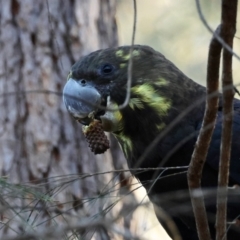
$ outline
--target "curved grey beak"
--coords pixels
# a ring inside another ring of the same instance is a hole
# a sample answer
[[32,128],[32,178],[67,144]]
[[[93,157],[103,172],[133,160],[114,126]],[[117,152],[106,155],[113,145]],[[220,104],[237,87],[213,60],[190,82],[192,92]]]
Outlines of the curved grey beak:
[[97,111],[99,106],[101,102],[101,96],[99,93],[93,86],[85,84],[82,84],[78,82],[71,78],[70,78],[65,85],[63,91],[63,103],[64,101],[66,107],[70,114],[77,118],[81,120],[81,119],[88,118],[90,114],[91,114]]

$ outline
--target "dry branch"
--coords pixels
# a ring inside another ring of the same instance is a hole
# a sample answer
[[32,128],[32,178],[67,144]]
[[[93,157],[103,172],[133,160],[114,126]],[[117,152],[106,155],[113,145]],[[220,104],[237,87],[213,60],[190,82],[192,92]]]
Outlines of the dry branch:
[[[226,240],[226,230],[227,208],[227,190],[229,175],[229,170],[231,150],[232,126],[232,120],[234,90],[233,88],[229,88],[229,86],[233,86],[232,71],[232,53],[224,48],[223,53],[222,85],[223,91],[223,122],[222,133],[220,159],[219,169],[218,184],[217,205],[216,228],[216,240]],[[221,36],[224,42],[232,49],[233,45],[233,40],[236,30],[237,4],[237,0],[228,1],[224,0],[222,2],[222,13]]]
[[[197,140],[190,164],[188,172],[188,181],[192,204],[195,217],[198,234],[200,240],[206,240],[211,239],[208,225],[206,212],[204,202],[204,198],[201,191],[201,179],[203,167],[205,162],[209,146],[214,128],[217,114],[218,102],[218,96],[209,97],[209,95],[213,93],[218,91],[219,68],[220,62],[221,44],[213,37],[210,46],[208,58],[207,79],[207,91],[206,106],[203,123],[201,129],[200,133]],[[195,197],[194,190],[200,191]],[[219,29],[215,30],[218,34]]]

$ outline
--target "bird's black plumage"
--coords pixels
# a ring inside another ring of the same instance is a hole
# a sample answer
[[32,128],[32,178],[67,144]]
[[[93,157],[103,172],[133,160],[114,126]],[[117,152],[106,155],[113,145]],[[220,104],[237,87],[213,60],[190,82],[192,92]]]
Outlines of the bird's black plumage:
[[[102,107],[119,107],[124,101],[126,96],[128,63],[130,56],[130,46],[111,48],[94,52],[83,58],[73,65],[69,75],[69,79],[78,83],[79,89],[71,91],[70,80],[66,85],[64,91],[64,100],[69,112],[76,117],[76,112],[80,112],[77,117],[80,122],[86,123],[90,116],[101,120],[105,130],[113,133],[121,145],[130,168],[148,168],[165,167],[188,166],[193,152],[195,143],[203,120],[205,105],[206,88],[196,83],[183,74],[178,68],[158,52],[147,46],[136,45],[133,49],[133,61],[131,95],[129,103],[125,108],[115,111],[105,111]],[[151,170],[142,172],[136,171],[132,172],[141,182],[146,189],[152,202],[161,207],[172,216],[184,240],[189,239],[198,239],[188,191],[186,168],[162,170]],[[202,188],[215,188],[217,184],[222,122],[223,115],[221,95],[219,95],[218,117],[203,172]],[[234,99],[234,105],[233,132],[229,186],[240,185],[240,100]],[[235,195],[234,199],[229,198],[228,216],[231,222],[240,215],[239,197]],[[214,237],[215,195],[211,195],[211,198],[206,198],[210,229]],[[91,115],[83,117],[81,108],[79,104],[73,104],[68,100],[72,93],[77,101],[89,105],[87,109],[92,109]],[[100,96],[95,97],[94,102],[100,102],[101,107],[91,106],[91,100],[86,97],[82,100],[80,94],[86,87],[90,92],[89,96],[94,95],[96,89]],[[240,237],[240,231],[229,231],[230,240],[234,237]],[[175,194],[172,201],[163,201],[169,192]],[[150,145],[150,152],[143,158],[145,151]],[[158,136],[162,135],[155,145],[151,145]],[[175,125],[168,129],[174,121],[176,121]],[[176,191],[183,194],[176,195]],[[168,128],[167,134],[163,134]]]

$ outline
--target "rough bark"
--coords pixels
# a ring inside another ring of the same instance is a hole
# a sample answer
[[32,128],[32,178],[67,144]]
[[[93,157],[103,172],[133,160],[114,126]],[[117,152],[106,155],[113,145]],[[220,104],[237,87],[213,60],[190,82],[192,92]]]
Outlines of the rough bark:
[[[1,108],[0,121],[0,142],[1,200],[1,218],[0,235],[6,237],[23,236],[30,233],[44,235],[47,226],[53,227],[70,226],[59,239],[74,239],[79,234],[89,240],[93,234],[95,239],[112,239],[113,235],[103,226],[91,230],[79,228],[75,231],[71,230],[71,225],[75,225],[80,221],[97,220],[111,209],[111,202],[116,202],[117,198],[110,199],[109,192],[116,197],[119,193],[119,181],[125,178],[128,174],[111,172],[107,174],[89,176],[85,173],[104,172],[124,168],[125,162],[114,142],[114,154],[109,151],[103,155],[95,157],[89,150],[81,132],[81,126],[70,117],[62,103],[61,92],[71,65],[83,55],[100,48],[117,46],[117,31],[115,19],[115,2],[110,0],[51,0],[47,1],[37,0],[0,0],[0,104]],[[131,215],[123,219],[127,227],[130,223]],[[118,210],[109,213],[109,218],[116,217]],[[56,92],[60,94],[49,94],[44,90]],[[124,203],[117,208],[121,209]]]

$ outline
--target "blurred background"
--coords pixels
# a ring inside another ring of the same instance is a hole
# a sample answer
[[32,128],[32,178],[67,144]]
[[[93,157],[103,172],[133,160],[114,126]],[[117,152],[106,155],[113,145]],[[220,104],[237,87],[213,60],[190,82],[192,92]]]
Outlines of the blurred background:
[[[148,45],[159,51],[175,64],[175,65],[189,77],[205,86],[208,49],[212,34],[206,28],[201,21],[198,14],[195,1],[189,0],[181,0],[175,1],[171,0],[153,1],[137,0],[137,26],[135,43],[138,44]],[[119,0],[117,6],[117,20],[120,45],[127,45],[131,43],[133,19],[133,5],[132,1],[126,0]],[[211,28],[215,30],[220,21],[220,16],[221,0],[201,0],[200,2],[203,14]],[[235,84],[240,84],[240,62],[233,57],[233,74]],[[240,56],[240,16],[238,16],[237,29],[234,45],[235,52]],[[240,12],[240,5],[238,5],[238,12]]]

